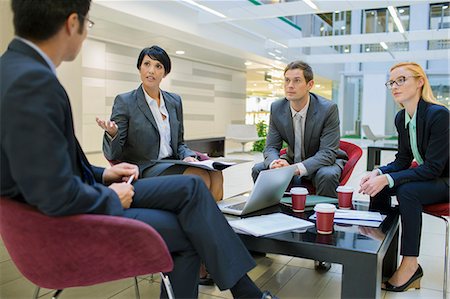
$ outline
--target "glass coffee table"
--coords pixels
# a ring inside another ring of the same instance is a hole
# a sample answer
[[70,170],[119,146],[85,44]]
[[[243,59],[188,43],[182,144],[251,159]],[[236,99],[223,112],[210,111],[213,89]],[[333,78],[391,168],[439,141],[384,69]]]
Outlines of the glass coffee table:
[[[238,233],[241,239],[249,250],[304,258],[342,264],[341,298],[380,298],[381,292],[381,285],[383,277],[390,277],[395,271],[397,267],[397,257],[399,226],[399,213],[393,212],[384,219],[379,228],[372,228],[355,225],[334,224],[333,234],[327,235],[318,234],[315,227],[311,227],[305,232],[287,232],[261,237]],[[299,213],[292,212],[290,207],[281,204],[244,216],[247,217],[280,212],[307,220],[314,211],[307,211]],[[355,203],[353,209],[368,210],[368,203]]]

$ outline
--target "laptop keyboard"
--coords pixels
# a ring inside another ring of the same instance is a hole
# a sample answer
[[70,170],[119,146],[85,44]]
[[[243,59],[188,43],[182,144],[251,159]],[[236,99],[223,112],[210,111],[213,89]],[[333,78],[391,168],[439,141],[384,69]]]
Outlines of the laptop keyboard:
[[240,202],[242,203],[234,204],[226,207],[229,209],[238,210],[243,210],[244,206],[245,206],[246,202]]

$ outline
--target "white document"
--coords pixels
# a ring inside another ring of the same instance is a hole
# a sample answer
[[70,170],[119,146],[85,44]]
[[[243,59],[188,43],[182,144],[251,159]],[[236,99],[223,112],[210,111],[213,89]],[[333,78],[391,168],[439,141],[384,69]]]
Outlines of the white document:
[[234,162],[219,161],[209,160],[203,160],[205,161],[188,162],[189,164],[194,165],[201,165],[209,167],[212,170],[222,170],[228,167],[237,164]]
[[[384,218],[379,212],[363,211],[351,210],[347,210],[337,209],[335,213],[334,220],[335,223],[351,224],[356,225],[374,227],[378,227],[384,219],[385,215]],[[316,214],[314,214],[309,218],[312,220],[316,220]]]
[[281,213],[276,213],[272,214],[250,217],[242,219],[229,221],[229,223],[235,231],[247,233],[256,236],[261,236],[273,234],[283,232],[296,230],[305,230],[309,227],[313,227],[314,223],[301,219],[294,217]]

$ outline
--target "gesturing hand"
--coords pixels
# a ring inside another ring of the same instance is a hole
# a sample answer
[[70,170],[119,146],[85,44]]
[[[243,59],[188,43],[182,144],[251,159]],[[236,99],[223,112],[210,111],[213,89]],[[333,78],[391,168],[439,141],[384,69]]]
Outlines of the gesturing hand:
[[139,174],[139,170],[137,166],[133,164],[122,162],[124,163],[117,164],[109,168],[105,169],[103,175],[103,180],[106,185],[116,182],[126,182],[132,174],[133,176],[134,174],[134,179],[137,179]]
[[118,196],[123,207],[123,208],[127,209],[130,208],[131,204],[133,200],[134,193],[134,189],[133,185],[125,183],[114,183],[109,186],[109,188],[110,188],[116,192]]
[[97,117],[96,116],[96,121],[99,127],[100,127],[108,133],[111,137],[115,137],[116,133],[117,135],[118,128],[117,124],[113,121],[107,120],[102,120]]

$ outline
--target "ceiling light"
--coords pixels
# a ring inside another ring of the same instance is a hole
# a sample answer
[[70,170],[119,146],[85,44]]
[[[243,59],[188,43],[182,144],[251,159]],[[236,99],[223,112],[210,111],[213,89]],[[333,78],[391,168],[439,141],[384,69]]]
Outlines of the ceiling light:
[[338,10],[337,10],[333,12],[336,13],[336,14],[341,12]]
[[175,53],[178,55],[182,55],[185,54],[185,51],[181,50],[177,50]]
[[247,60],[244,64],[247,66],[253,65],[252,64],[252,62],[248,61]]
[[288,48],[289,47],[285,45],[274,40],[270,39],[267,40],[269,41],[284,48]]
[[379,44],[384,48],[382,49],[388,50],[388,47],[386,43],[384,42],[380,42]]
[[303,3],[304,1],[307,5],[316,10],[318,10],[318,7],[310,0],[303,0]]
[[268,52],[268,54],[274,57],[277,55],[271,52]]
[[388,6],[388,9],[400,33],[404,33],[404,29],[402,24],[398,16],[396,8],[395,8],[392,6]]
[[346,26],[342,26],[341,29],[341,30],[345,30]]
[[322,86],[319,84],[315,84],[316,89],[317,88],[320,88]]
[[398,10],[400,14],[402,14],[406,11],[404,9],[400,9]]
[[442,9],[446,9],[450,6],[446,5],[442,7]]
[[364,50],[366,50],[366,52],[370,52],[370,48],[368,47]]
[[345,48],[344,51],[346,53],[350,52],[349,51],[349,48]]
[[223,14],[219,12],[207,7],[196,2],[192,0],[180,0],[187,3],[188,3],[197,7],[203,10],[220,17],[222,18],[226,18],[227,17]]
[[278,53],[282,53],[280,50],[276,49],[274,51]]

